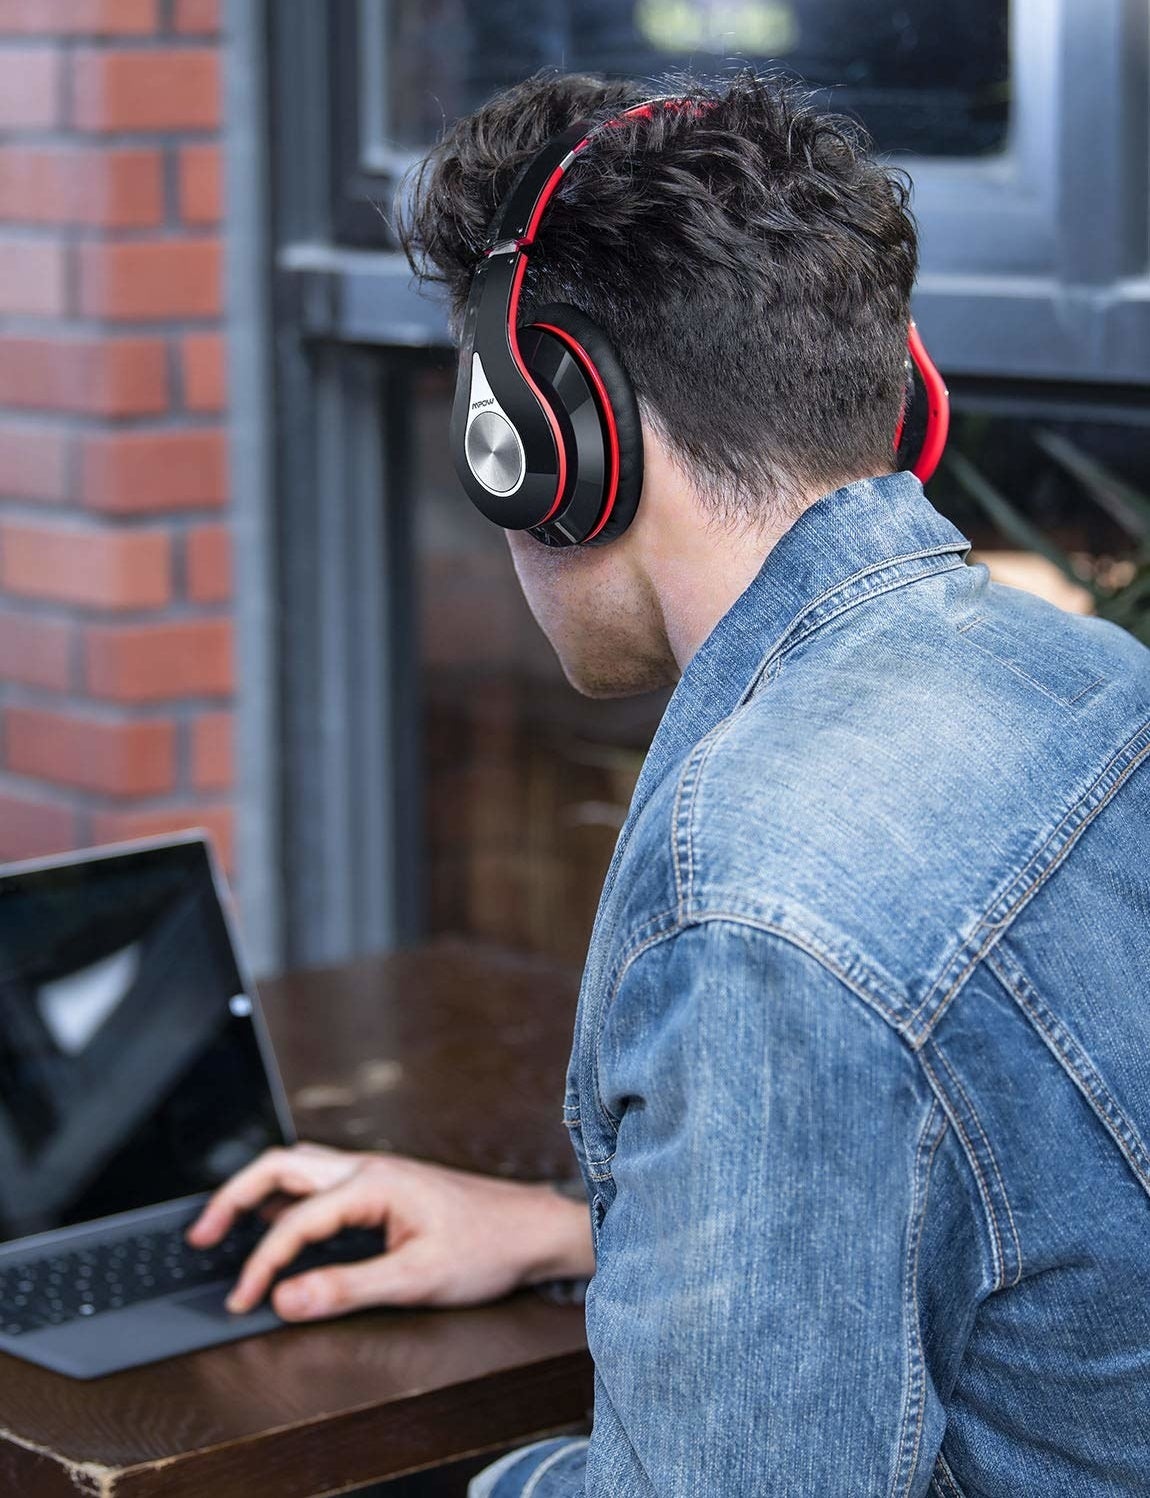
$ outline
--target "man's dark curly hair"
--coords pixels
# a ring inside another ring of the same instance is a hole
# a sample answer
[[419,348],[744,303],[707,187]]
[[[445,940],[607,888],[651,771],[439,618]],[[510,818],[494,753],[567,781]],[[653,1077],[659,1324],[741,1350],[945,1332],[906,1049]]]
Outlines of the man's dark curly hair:
[[577,76],[538,75],[499,94],[475,113],[456,122],[417,168],[398,212],[399,239],[418,274],[447,285],[456,332],[490,220],[519,168],[554,134],[581,118],[606,120],[655,93],[692,98],[707,108],[665,109],[601,132],[566,175],[542,222],[524,282],[519,321],[529,321],[533,306],[568,301],[598,322],[612,341],[636,389],[642,413],[720,517],[754,520],[768,507],[790,511],[805,491],[822,493],[859,476],[889,472],[902,392],[910,293],[916,272],[917,245],[905,178],[874,161],[866,135],[851,121],[818,111],[794,83],[748,70],[716,83],[670,78],[654,86]]

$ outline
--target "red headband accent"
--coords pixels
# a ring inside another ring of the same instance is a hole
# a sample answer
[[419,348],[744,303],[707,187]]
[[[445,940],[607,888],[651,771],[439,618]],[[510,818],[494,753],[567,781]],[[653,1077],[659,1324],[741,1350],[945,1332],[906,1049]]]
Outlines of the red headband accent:
[[928,411],[922,448],[911,470],[924,483],[928,482],[937,468],[947,441],[949,426],[949,396],[944,380],[927,351],[915,324],[912,319],[908,337],[908,346],[926,388]]
[[628,109],[621,114],[594,127],[583,139],[573,146],[568,154],[552,173],[540,193],[524,235],[515,241],[520,250],[528,248],[533,244],[539,223],[560,183],[577,156],[583,152],[601,130],[620,127],[633,118],[652,118],[656,104],[668,110],[687,109],[699,114],[714,107],[713,102],[670,98],[652,100]]

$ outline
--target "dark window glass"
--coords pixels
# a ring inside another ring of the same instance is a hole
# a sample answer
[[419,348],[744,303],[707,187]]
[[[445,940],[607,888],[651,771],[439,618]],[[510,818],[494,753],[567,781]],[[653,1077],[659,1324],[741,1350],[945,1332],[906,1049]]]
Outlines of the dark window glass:
[[826,92],[827,103],[861,117],[883,150],[945,156],[979,155],[1003,149],[1009,121],[1008,9],[1006,0],[737,0],[483,0],[397,0],[391,7],[387,50],[385,128],[395,146],[417,149],[434,139],[446,121],[477,108],[492,92],[545,66],[639,79],[680,67],[711,74],[741,60],[783,67]]

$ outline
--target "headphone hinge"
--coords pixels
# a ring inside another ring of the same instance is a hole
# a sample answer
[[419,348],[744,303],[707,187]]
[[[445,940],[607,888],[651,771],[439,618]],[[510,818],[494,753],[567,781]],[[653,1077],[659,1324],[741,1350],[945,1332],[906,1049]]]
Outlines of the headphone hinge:
[[530,246],[531,241],[522,239],[510,239],[499,242],[484,251],[485,258],[490,258],[499,255],[516,254]]

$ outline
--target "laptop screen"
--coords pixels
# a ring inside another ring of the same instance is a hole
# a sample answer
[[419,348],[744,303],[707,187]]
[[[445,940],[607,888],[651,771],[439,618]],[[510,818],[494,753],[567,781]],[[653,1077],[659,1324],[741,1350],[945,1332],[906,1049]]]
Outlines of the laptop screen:
[[241,980],[206,846],[193,840],[111,853],[55,866],[0,871],[0,1242],[213,1189],[265,1148],[284,1141],[252,1014],[253,1003]]

